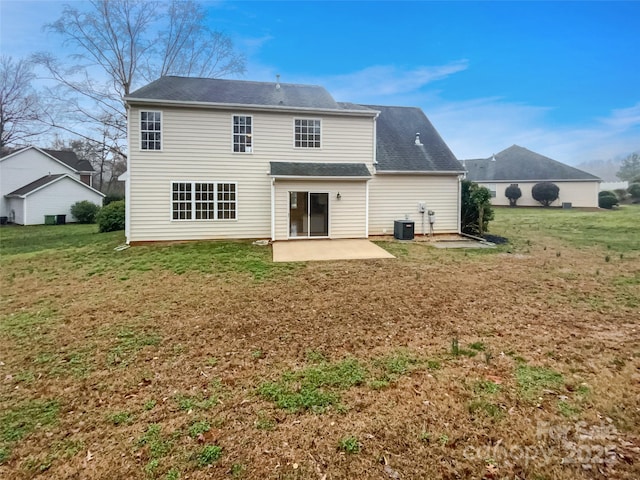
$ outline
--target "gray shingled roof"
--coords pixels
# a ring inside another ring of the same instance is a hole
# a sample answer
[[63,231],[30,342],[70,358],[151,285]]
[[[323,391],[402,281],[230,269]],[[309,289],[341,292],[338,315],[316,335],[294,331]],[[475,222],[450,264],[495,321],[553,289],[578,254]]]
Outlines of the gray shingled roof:
[[62,177],[67,176],[67,174],[55,174],[51,175],[47,175],[40,178],[6,195],[8,197],[16,196],[17,197],[26,195],[34,191],[39,188],[48,184]]
[[462,161],[468,171],[467,178],[475,182],[488,181],[548,181],[571,180],[587,180],[596,181],[601,179],[593,175],[516,145],[514,145],[487,159],[471,159]]
[[275,176],[315,177],[347,177],[366,178],[371,176],[371,175],[365,164],[353,163],[323,163],[301,162],[270,162],[270,175]]
[[[387,171],[426,172],[451,171],[464,171],[463,167],[448,147],[420,108],[412,107],[401,107],[365,105],[369,108],[380,111],[377,121],[377,171],[383,173]],[[415,145],[416,133],[420,133],[420,141],[423,145]]]
[[280,88],[276,88],[276,82],[260,82],[218,79],[165,76],[131,93],[126,99],[154,100],[186,102],[198,102],[218,104],[252,105],[261,106],[340,110],[341,108],[329,93],[322,86],[279,83]]

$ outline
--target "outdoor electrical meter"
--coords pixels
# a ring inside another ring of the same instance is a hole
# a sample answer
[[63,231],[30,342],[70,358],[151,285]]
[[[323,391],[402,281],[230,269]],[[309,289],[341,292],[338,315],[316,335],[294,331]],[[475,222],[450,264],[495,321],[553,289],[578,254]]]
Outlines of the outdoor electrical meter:
[[421,213],[425,213],[426,209],[426,203],[424,202],[419,202],[418,205],[418,212]]
[[435,213],[433,210],[429,210],[428,213],[428,220],[430,224],[434,224],[436,220]]

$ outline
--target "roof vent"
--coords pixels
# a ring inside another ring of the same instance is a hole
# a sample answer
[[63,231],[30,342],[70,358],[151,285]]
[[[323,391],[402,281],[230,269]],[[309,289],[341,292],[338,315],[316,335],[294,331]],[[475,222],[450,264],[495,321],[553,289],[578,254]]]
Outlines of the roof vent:
[[415,141],[415,145],[419,145],[419,146],[423,145],[420,140],[420,132],[416,133]]
[[275,87],[278,91],[281,87],[279,82],[280,80],[280,76],[278,73],[276,76],[277,81]]
[[497,161],[496,160],[495,154],[493,154],[491,160],[493,162]]

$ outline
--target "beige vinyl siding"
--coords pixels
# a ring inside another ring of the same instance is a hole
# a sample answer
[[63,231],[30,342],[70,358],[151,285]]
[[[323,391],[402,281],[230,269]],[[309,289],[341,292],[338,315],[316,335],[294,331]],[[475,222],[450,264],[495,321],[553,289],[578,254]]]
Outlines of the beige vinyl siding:
[[[329,203],[329,238],[366,238],[366,181],[322,181],[300,180],[276,180],[275,187],[275,240],[285,240],[289,238],[289,192],[296,191],[303,192],[328,193]],[[339,192],[341,196],[340,200],[336,199]]]
[[[373,155],[373,118],[308,115],[322,120],[322,149],[294,149],[293,135],[295,115],[291,114],[244,110],[219,110],[192,108],[145,108],[131,107],[130,143],[132,147],[129,160],[130,204],[130,225],[128,241],[144,241],[231,238],[269,238],[271,234],[271,178],[268,174],[270,161],[366,163],[371,166]],[[237,220],[198,220],[188,221],[171,219],[171,181],[228,182],[237,184]],[[139,138],[139,111],[141,110],[162,112],[162,151],[141,151]],[[233,115],[251,115],[253,119],[253,153],[232,153],[232,121]]]
[[[425,202],[427,210],[434,210],[436,219],[434,233],[459,233],[459,181],[457,175],[404,175],[388,174],[375,176],[370,183],[369,200],[369,235],[388,235],[393,234],[394,220],[403,220],[406,216],[415,223],[415,235],[422,234],[422,215],[418,210],[418,202]],[[428,220],[425,212],[425,232],[428,233]]]
[[[571,203],[573,207],[598,207],[599,181],[553,181],[559,188],[559,199],[552,203],[552,206],[560,206],[566,202]],[[505,195],[505,191],[511,184],[516,183],[521,190],[522,196],[517,202],[517,206],[540,206],[540,203],[533,199],[531,192],[534,185],[541,182],[511,182],[494,183],[496,186],[496,197],[491,199],[493,205],[503,206],[509,204],[509,200]],[[487,184],[479,182],[482,186]]]

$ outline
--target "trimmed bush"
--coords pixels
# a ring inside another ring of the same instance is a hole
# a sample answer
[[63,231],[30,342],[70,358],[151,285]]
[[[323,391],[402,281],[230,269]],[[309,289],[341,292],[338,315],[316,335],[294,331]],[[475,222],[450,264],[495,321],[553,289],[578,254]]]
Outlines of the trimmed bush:
[[628,187],[627,191],[631,197],[634,203],[637,203],[640,199],[640,183],[633,183]]
[[612,209],[614,206],[619,204],[618,198],[614,192],[610,191],[600,191],[599,194],[599,208]]
[[621,188],[620,189],[616,189],[613,191],[616,195],[619,201],[619,202],[623,202],[627,199],[629,195],[627,191],[627,189]]
[[71,213],[78,223],[85,224],[90,224],[95,223],[96,217],[100,209],[98,205],[86,200],[77,202],[71,206]]
[[505,192],[505,196],[509,199],[510,205],[511,207],[515,207],[518,199],[522,197],[522,192],[520,188],[519,188],[517,184],[513,184],[506,188]]
[[99,232],[108,232],[122,230],[125,228],[125,202],[122,200],[113,202],[102,208],[98,213],[96,220],[99,226]]
[[549,182],[540,182],[532,187],[532,197],[541,204],[545,207],[548,207],[552,203],[559,198],[559,187],[553,183]]

